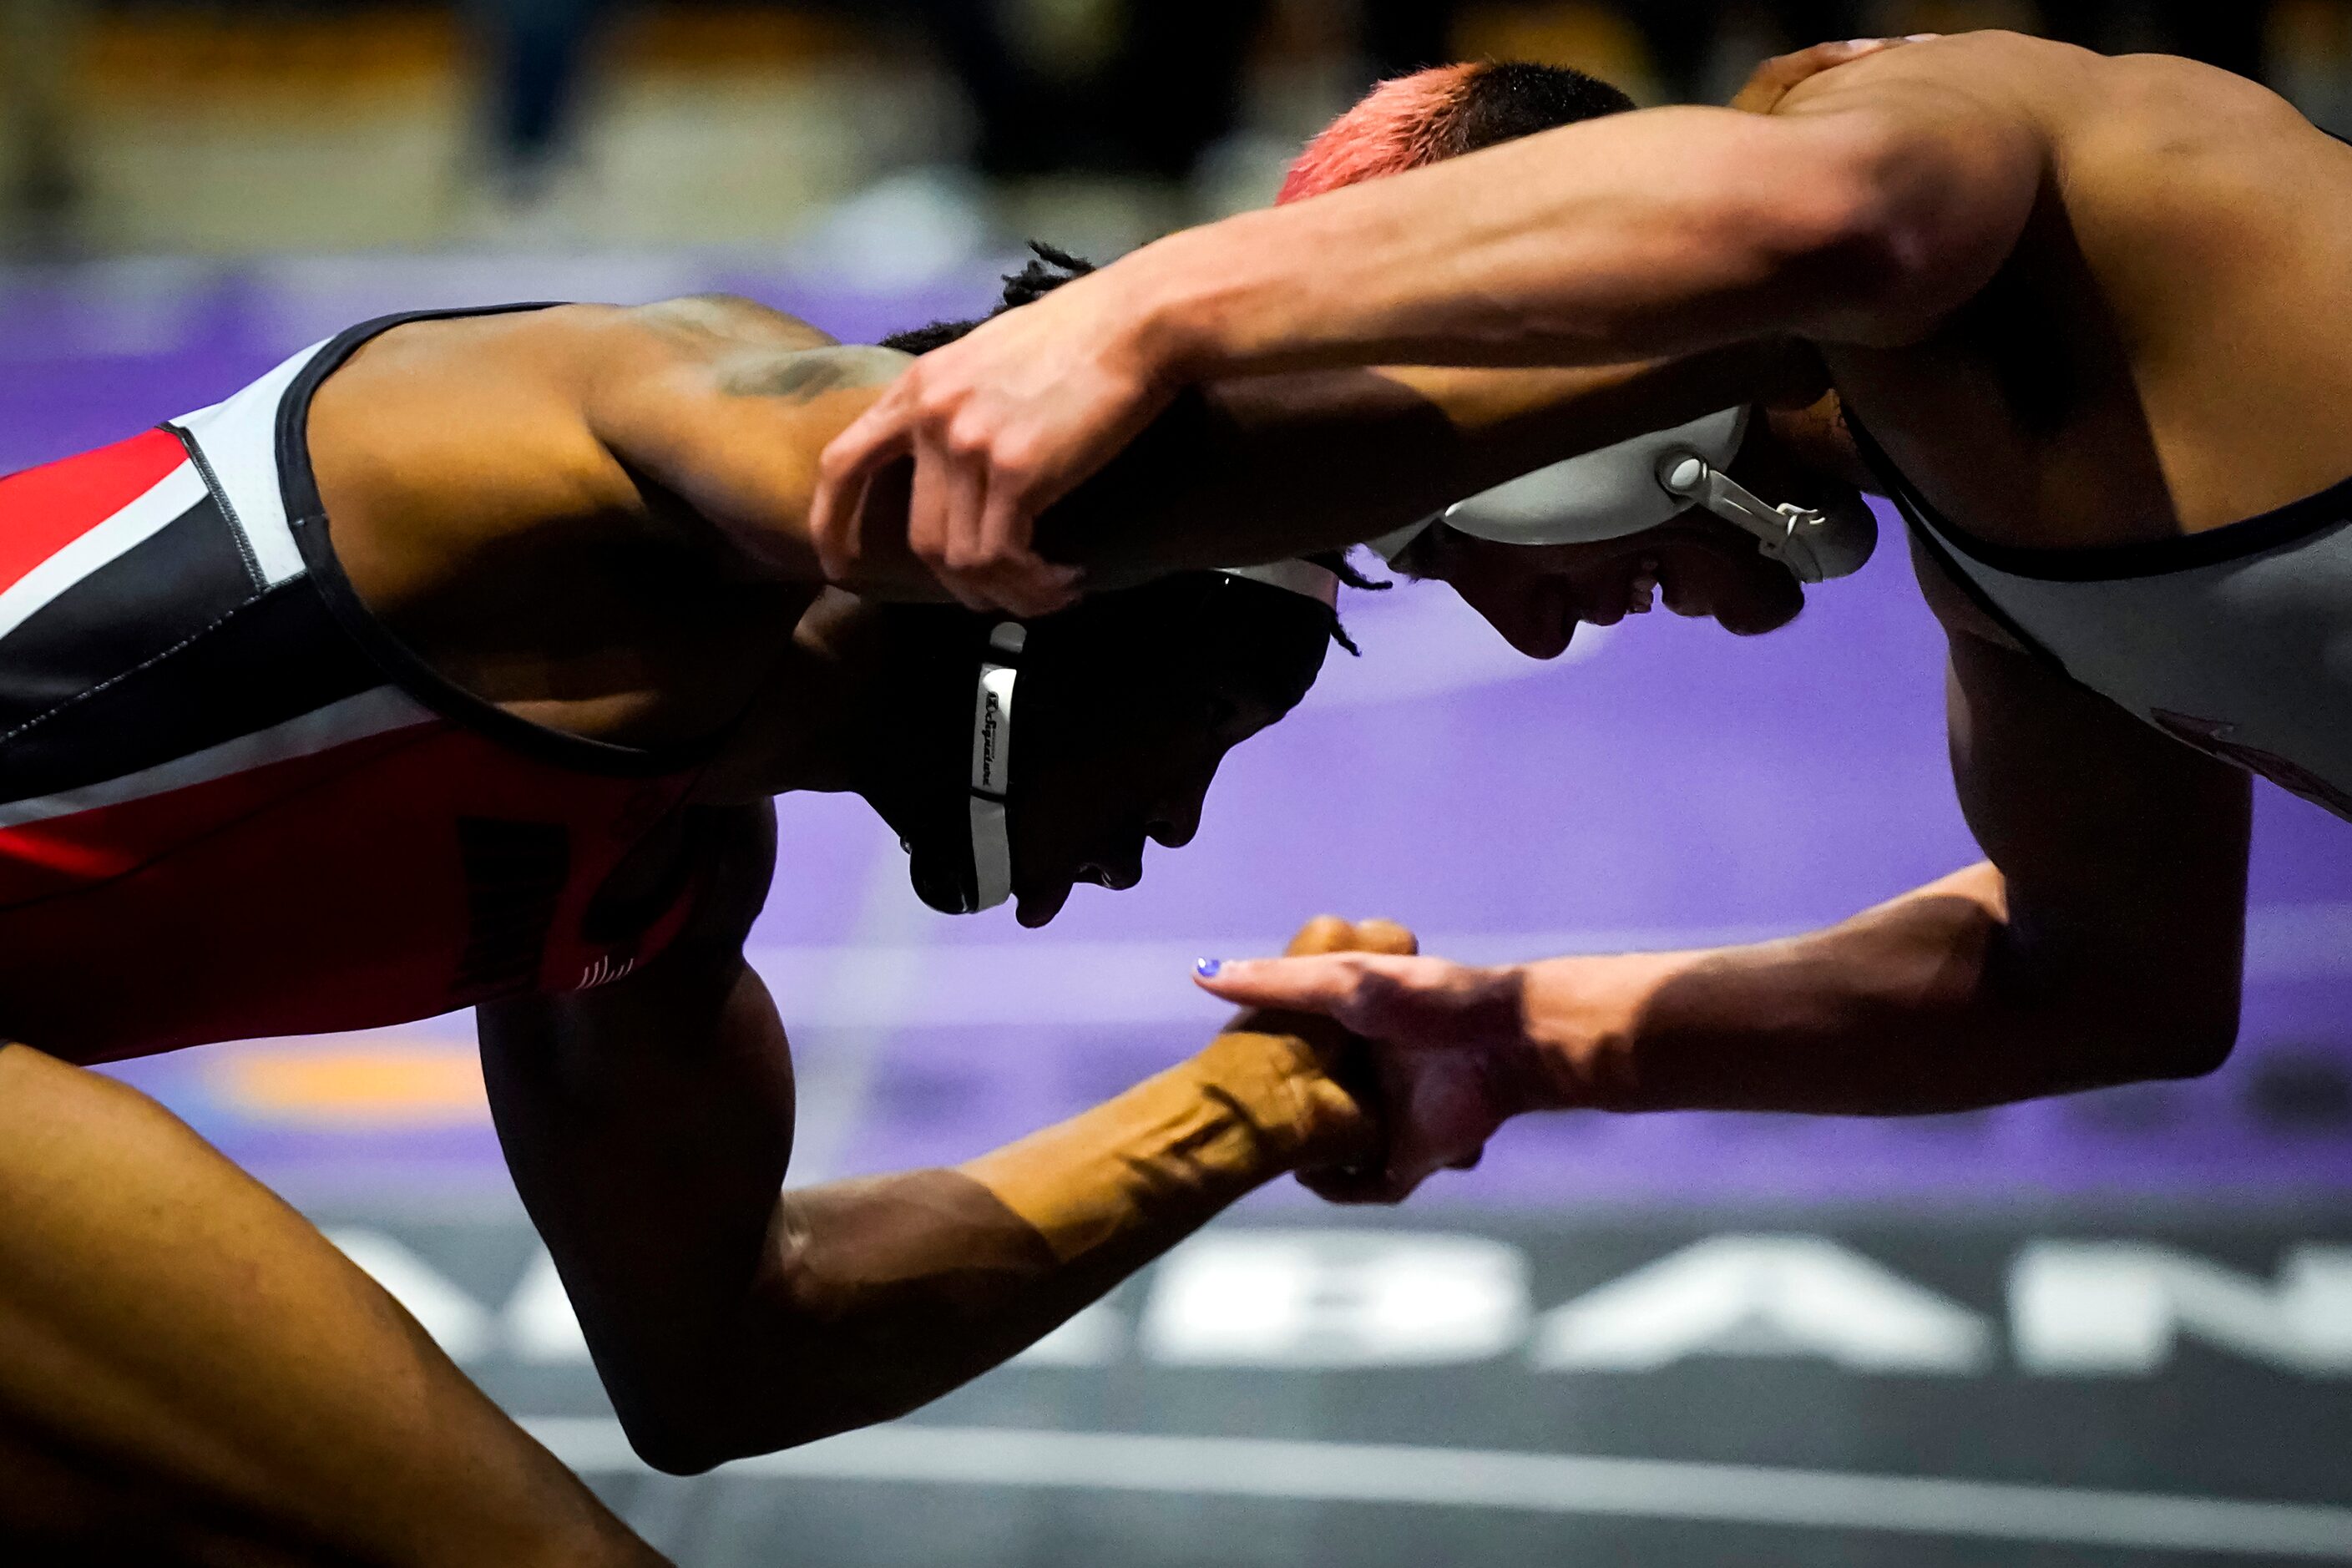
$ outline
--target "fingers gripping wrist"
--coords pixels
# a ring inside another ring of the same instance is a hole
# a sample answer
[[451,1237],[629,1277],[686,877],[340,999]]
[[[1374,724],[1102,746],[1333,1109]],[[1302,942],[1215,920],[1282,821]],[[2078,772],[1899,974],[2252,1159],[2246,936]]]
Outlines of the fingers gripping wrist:
[[1370,1109],[1333,1074],[1348,1045],[1326,1021],[1250,1014],[1213,1041],[1192,1063],[1203,1091],[1222,1100],[1247,1124],[1258,1180],[1285,1171],[1354,1161],[1371,1155],[1378,1142]]

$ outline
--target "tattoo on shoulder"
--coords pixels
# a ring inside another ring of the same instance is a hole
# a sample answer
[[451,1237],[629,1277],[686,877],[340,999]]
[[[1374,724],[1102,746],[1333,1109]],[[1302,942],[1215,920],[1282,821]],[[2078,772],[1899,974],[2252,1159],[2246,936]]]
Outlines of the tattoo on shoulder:
[[784,351],[831,345],[833,339],[798,318],[748,299],[722,294],[703,294],[669,299],[637,308],[634,313],[659,329],[693,337]]
[[730,395],[772,397],[803,404],[841,388],[878,384],[895,377],[904,366],[907,357],[892,351],[865,346],[846,346],[798,352],[740,363],[727,370],[719,385]]

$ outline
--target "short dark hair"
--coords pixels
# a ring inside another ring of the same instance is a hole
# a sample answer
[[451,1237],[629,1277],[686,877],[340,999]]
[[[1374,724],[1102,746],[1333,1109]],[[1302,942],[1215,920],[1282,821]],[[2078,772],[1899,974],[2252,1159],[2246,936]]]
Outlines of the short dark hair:
[[1482,65],[1470,78],[1445,134],[1441,158],[1463,155],[1559,127],[1635,110],[1634,100],[1616,86],[1572,68],[1520,62],[1494,62]]
[[1003,275],[1001,298],[986,317],[957,321],[937,321],[884,337],[880,346],[919,356],[960,339],[995,315],[1038,300],[1059,287],[1097,270],[1092,262],[1037,240],[1028,242],[1033,256],[1018,272]]
[[1517,62],[1471,62],[1433,68],[1381,82],[1311,139],[1290,166],[1276,200],[1282,205],[1442,162],[1547,130],[1633,110],[1632,98],[1604,81],[1567,68]]

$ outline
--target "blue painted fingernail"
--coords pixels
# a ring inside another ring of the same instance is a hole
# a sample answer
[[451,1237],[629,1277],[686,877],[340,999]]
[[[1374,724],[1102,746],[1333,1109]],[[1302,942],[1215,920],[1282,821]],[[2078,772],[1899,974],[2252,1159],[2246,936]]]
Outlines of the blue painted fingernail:
[[1212,958],[1205,958],[1196,961],[1194,967],[1196,974],[1204,979],[1216,977],[1223,967],[1223,960]]

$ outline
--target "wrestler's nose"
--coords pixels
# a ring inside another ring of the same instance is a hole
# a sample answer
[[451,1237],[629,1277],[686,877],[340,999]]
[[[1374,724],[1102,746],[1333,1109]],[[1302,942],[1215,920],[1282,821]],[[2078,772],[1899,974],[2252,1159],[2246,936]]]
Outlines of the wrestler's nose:
[[1201,806],[1201,802],[1196,798],[1182,803],[1163,805],[1155,811],[1145,830],[1154,842],[1170,848],[1180,848],[1190,843],[1198,832]]

